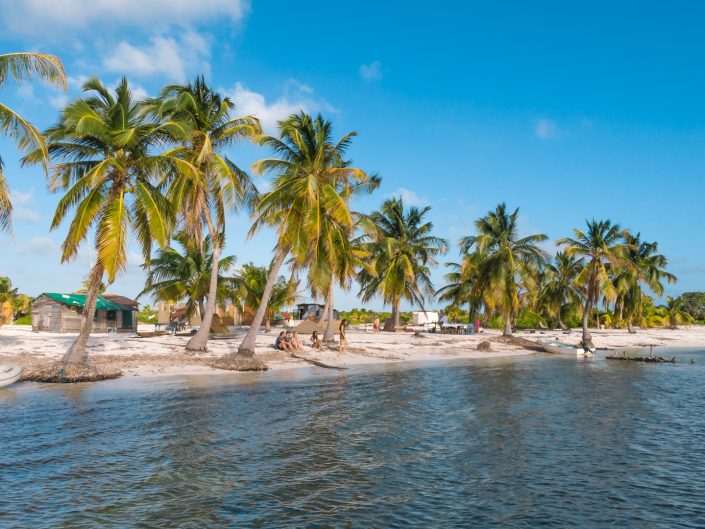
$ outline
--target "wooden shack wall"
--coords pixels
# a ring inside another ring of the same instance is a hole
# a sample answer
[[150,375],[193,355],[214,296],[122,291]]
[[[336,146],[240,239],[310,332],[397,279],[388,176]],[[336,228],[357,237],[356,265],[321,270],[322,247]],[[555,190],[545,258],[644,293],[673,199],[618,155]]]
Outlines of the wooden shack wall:
[[[82,324],[82,308],[76,307],[71,307],[45,296],[39,298],[33,302],[31,307],[32,323],[32,330],[37,331],[67,333],[80,332]],[[132,311],[132,325],[126,329],[122,328],[122,311],[117,311],[115,320],[107,320],[107,311],[97,309],[92,332],[108,332],[108,328],[115,329],[119,332],[133,332],[137,331],[138,311]]]

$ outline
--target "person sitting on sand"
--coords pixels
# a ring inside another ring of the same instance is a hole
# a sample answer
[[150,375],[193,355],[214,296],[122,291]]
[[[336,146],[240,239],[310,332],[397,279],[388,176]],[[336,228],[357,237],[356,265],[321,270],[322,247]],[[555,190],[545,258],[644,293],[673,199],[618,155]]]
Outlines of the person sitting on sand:
[[303,344],[298,335],[298,331],[294,331],[291,338],[291,342],[290,342],[294,351],[301,351],[303,346]]
[[340,324],[339,333],[340,331],[339,353],[344,353],[347,348],[347,341],[346,337],[345,332],[347,325],[347,319],[343,319]]
[[289,339],[284,331],[282,331],[277,338],[275,342],[275,349],[284,351],[291,352],[292,349],[291,344]]
[[323,344],[321,340],[319,339],[317,331],[313,331],[311,338],[311,346],[316,349],[321,350],[323,349]]

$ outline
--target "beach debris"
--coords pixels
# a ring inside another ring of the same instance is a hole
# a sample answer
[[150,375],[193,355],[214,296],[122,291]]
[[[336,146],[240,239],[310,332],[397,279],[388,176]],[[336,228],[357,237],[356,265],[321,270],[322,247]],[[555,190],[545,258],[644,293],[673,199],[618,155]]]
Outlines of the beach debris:
[[485,341],[480,342],[477,347],[477,351],[489,352],[493,349],[491,349],[491,344],[489,341],[485,340]]
[[344,370],[349,368],[345,366],[327,364],[318,360],[302,355],[298,355],[295,353],[291,353],[292,358],[293,357],[323,368]]
[[212,367],[218,369],[238,371],[264,371],[268,370],[267,364],[260,359],[253,356],[242,355],[237,353],[231,353],[218,358],[208,365]]
[[650,363],[676,363],[676,358],[674,355],[670,360],[660,356],[654,356],[653,351],[653,345],[649,345],[650,349],[649,356],[640,356],[628,355],[628,350],[623,350],[621,355],[616,352],[612,355],[607,356],[604,358],[611,360],[617,360],[632,361]]
[[20,380],[47,383],[72,383],[91,382],[115,379],[122,376],[122,372],[117,369],[104,367],[91,364],[84,365],[70,364],[65,365],[60,361],[48,365],[26,370],[23,374]]

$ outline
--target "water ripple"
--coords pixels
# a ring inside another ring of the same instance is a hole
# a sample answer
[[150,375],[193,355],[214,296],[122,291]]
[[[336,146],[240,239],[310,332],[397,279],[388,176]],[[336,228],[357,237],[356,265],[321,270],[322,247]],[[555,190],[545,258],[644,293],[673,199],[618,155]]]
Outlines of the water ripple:
[[696,359],[695,366],[682,361],[674,366],[614,365],[599,359],[592,361],[545,357],[493,362],[457,362],[420,369],[396,366],[360,369],[346,374],[312,373],[289,379],[268,375],[215,384],[198,378],[150,382],[119,381],[72,387],[21,385],[0,392],[0,528],[175,527],[297,527],[316,528],[370,527],[389,528],[430,527],[643,527],[692,528],[705,526],[705,450],[702,441],[705,430],[704,353],[679,352],[680,360]]

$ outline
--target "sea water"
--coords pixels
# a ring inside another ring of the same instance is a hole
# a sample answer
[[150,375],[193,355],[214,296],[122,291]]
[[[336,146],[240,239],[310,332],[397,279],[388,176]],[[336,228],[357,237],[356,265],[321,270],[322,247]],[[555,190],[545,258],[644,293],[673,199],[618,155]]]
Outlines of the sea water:
[[180,527],[354,528],[551,527],[705,527],[705,352],[680,350],[677,364],[645,364],[541,355],[523,358],[367,367],[341,372],[313,369],[249,375],[120,380],[82,385],[20,384],[0,391],[0,528]]

